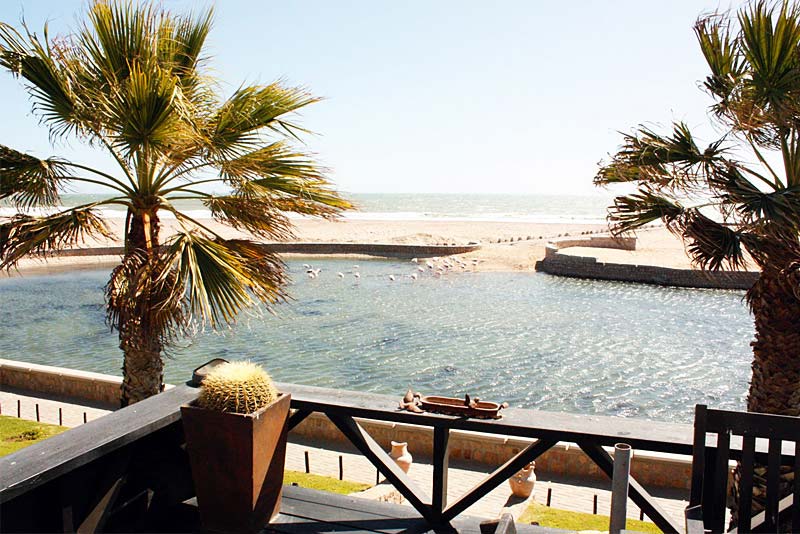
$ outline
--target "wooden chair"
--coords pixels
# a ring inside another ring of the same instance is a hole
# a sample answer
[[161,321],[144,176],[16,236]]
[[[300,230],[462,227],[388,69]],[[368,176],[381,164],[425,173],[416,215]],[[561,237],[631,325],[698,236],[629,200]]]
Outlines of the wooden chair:
[[[792,532],[800,532],[800,418],[794,417],[709,409],[704,405],[697,405],[695,413],[690,503],[686,510],[687,533],[725,532],[730,459],[741,461],[740,478],[739,522],[734,532],[778,532],[779,521],[791,518]],[[755,462],[767,466],[765,510],[755,516],[750,515],[754,483],[754,466]],[[794,472],[793,492],[781,500],[779,493],[780,465],[790,465]],[[707,444],[707,433],[716,436],[716,447]]]

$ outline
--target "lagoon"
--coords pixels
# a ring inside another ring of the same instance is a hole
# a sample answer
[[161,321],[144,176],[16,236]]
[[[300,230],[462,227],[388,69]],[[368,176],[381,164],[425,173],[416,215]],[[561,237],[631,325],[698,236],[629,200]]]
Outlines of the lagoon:
[[[263,363],[277,380],[401,396],[409,386],[426,394],[471,395],[526,408],[690,422],[694,403],[706,403],[718,408],[743,409],[750,371],[752,324],[742,292],[672,288],[562,278],[536,273],[452,273],[440,278],[426,273],[412,281],[417,266],[406,261],[315,259],[288,262],[292,300],[275,308],[276,314],[243,315],[236,327],[221,333],[203,332],[171,349],[165,379],[176,384],[186,380],[194,367],[212,358],[247,358]],[[109,275],[105,269],[50,275],[0,279],[0,357],[120,375],[122,359],[115,335],[104,325],[103,287]],[[303,262],[322,269],[317,279],[307,279]]]

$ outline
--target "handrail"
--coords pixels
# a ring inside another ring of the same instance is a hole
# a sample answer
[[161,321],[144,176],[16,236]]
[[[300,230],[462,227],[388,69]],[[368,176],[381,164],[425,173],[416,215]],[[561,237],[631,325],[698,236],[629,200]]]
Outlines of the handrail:
[[[688,425],[603,416],[588,416],[523,409],[507,409],[500,420],[483,420],[425,413],[419,414],[398,410],[398,399],[384,395],[278,383],[279,390],[291,392],[293,413],[289,422],[292,428],[313,412],[325,414],[359,450],[409,501],[431,523],[447,523],[527,464],[561,441],[576,443],[598,467],[611,477],[614,461],[605,448],[623,442],[638,450],[690,455],[692,448],[692,427]],[[180,405],[195,399],[198,389],[183,385],[113,413],[0,459],[0,503],[5,503],[21,495],[45,486],[63,475],[78,471],[95,460],[107,457],[167,427],[180,433]],[[447,503],[447,471],[451,430],[462,430],[527,438],[533,441],[454,503]],[[431,428],[433,432],[433,494],[429,496],[420,491],[359,424],[357,418],[413,424]],[[630,496],[658,526],[666,531],[678,531],[681,527],[666,515],[640,484],[631,478]]]

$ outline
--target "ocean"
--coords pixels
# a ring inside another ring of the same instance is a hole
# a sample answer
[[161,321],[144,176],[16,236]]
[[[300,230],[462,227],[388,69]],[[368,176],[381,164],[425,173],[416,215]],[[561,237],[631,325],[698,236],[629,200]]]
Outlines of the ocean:
[[[612,201],[611,194],[601,191],[592,195],[435,194],[343,194],[356,205],[357,210],[345,213],[344,218],[370,220],[446,220],[550,223],[602,224],[605,220],[606,210]],[[189,215],[198,218],[206,218],[211,215],[199,200],[180,200],[175,203]],[[90,203],[107,197],[99,195],[64,194],[62,198],[63,206],[70,207]],[[106,217],[117,218],[125,217],[122,207],[102,207],[102,212]],[[13,215],[16,209],[0,202],[0,217]],[[33,210],[33,214],[57,212],[61,207]],[[163,217],[169,218],[171,214],[163,213]]]

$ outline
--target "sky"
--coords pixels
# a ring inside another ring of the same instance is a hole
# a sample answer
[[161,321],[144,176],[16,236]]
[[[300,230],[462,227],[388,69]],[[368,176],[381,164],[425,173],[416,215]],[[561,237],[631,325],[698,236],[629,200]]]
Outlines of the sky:
[[[708,71],[691,27],[700,14],[742,5],[695,0],[655,0],[575,1],[505,0],[497,2],[462,0],[355,1],[301,0],[290,2],[227,0],[214,3],[164,0],[162,6],[179,13],[214,6],[215,24],[207,44],[213,70],[226,96],[243,83],[268,83],[277,79],[305,87],[325,100],[304,110],[299,123],[316,133],[304,139],[307,148],[327,167],[338,190],[357,193],[451,193],[592,194],[598,162],[609,157],[621,143],[620,133],[642,124],[667,128],[673,120],[686,121],[706,143],[716,137],[706,111],[712,100],[700,87]],[[41,156],[58,155],[111,170],[114,166],[96,150],[75,141],[51,147],[46,128],[38,123],[22,85],[8,73],[0,73],[0,143]],[[48,20],[51,35],[67,32],[85,12],[86,0],[5,0],[0,3],[0,20],[18,27],[23,14],[29,28],[39,32]]]

